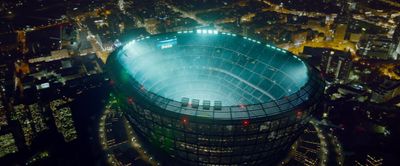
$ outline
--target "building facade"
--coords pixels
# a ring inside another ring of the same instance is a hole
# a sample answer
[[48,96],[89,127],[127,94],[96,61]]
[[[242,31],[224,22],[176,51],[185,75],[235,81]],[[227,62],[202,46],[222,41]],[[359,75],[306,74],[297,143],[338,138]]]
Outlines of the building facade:
[[397,55],[395,55],[396,49],[398,47],[396,43],[393,42],[393,39],[389,38],[385,36],[373,35],[366,35],[361,38],[357,45],[357,53],[363,57],[361,58],[368,59],[385,59],[383,60],[392,59],[397,59]]

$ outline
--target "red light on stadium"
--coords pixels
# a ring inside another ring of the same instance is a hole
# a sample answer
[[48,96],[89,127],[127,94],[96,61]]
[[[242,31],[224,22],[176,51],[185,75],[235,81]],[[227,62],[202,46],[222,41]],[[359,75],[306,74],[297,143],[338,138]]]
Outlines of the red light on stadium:
[[189,122],[189,121],[188,117],[185,116],[181,118],[181,122],[183,125],[187,125]]
[[131,97],[128,98],[128,103],[131,104],[135,103],[134,102],[133,98]]
[[115,84],[114,80],[110,80],[109,83],[109,85],[113,86]]
[[250,122],[249,120],[243,120],[242,123],[243,126],[245,127],[249,126]]
[[298,109],[294,112],[296,112],[296,118],[299,119],[302,117],[303,113],[301,109]]
[[240,104],[240,108],[243,109],[245,109],[245,105],[244,104]]

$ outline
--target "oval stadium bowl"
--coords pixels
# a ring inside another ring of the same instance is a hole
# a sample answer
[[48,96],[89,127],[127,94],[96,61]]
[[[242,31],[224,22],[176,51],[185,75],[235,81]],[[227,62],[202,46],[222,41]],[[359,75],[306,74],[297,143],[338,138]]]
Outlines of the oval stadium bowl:
[[161,34],[143,38],[125,43],[111,54],[107,61],[107,69],[110,77],[114,83],[113,90],[134,129],[154,147],[173,159],[177,164],[192,165],[273,165],[282,160],[287,154],[290,147],[303,131],[317,107],[319,99],[323,94],[324,84],[317,71],[289,52],[263,42],[234,34],[219,32],[215,30],[198,30]]

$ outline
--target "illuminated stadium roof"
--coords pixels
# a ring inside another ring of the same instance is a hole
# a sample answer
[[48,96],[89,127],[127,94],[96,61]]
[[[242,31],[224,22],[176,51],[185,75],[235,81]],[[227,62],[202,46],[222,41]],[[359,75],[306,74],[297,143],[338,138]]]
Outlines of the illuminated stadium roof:
[[[134,40],[126,44],[113,53],[114,58],[122,67],[125,72],[132,80],[132,86],[140,87],[141,90],[146,91],[143,95],[157,103],[163,100],[160,104],[168,110],[179,112],[181,105],[219,106],[235,106],[239,107],[264,104],[275,105],[269,107],[277,107],[280,99],[299,99],[289,107],[297,105],[308,99],[309,94],[314,92],[302,91],[310,81],[310,70],[304,62],[289,52],[268,44],[252,39],[229,33],[219,32],[215,30],[195,30],[157,35]],[[189,110],[184,113],[191,115]]]
[[316,69],[309,66],[289,52],[256,40],[229,33],[224,33],[209,29],[161,34],[143,38],[126,43],[119,47],[108,57],[106,66],[113,92],[118,99],[118,103],[129,121],[136,130],[155,147],[169,155],[168,164],[172,161],[175,165],[276,165],[287,153],[291,145],[303,131],[308,122],[317,108],[324,89],[324,83]]

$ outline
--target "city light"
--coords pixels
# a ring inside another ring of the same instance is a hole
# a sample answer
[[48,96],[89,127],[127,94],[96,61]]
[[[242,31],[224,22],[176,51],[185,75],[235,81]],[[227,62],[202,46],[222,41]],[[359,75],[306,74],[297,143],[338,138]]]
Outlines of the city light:
[[0,9],[0,165],[59,165],[62,160],[64,165],[228,165],[317,165],[321,166],[334,165],[340,166],[351,165],[400,165],[399,149],[394,140],[400,140],[400,128],[398,124],[400,103],[400,2],[396,0],[359,1],[322,0],[294,1],[280,0],[242,1],[220,0],[191,0],[171,1],[149,0],[81,1],[26,0],[22,1],[1,1]]

